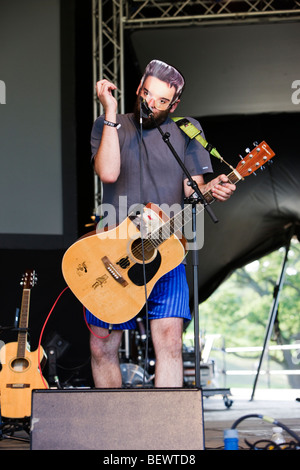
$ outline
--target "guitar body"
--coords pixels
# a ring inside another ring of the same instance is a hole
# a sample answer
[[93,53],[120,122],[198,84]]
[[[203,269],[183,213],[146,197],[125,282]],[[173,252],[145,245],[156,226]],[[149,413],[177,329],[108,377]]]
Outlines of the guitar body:
[[[62,271],[66,282],[79,301],[98,318],[110,324],[117,324],[125,322],[137,315],[146,302],[143,272],[143,256],[140,247],[141,243],[139,223],[129,216],[118,226],[110,230],[85,236],[73,244],[65,253],[62,263]],[[173,234],[157,248],[149,247],[146,241],[144,253],[147,293],[148,297],[158,279],[181,263],[185,255],[185,240]],[[144,219],[150,220],[151,228],[162,221],[166,221],[167,217],[155,204],[148,204],[144,209]]]
[[[13,342],[3,346],[0,351],[0,360],[2,365],[2,369],[0,373],[0,392],[1,416],[12,419],[30,417],[31,415],[31,408],[32,390],[37,389],[46,389],[38,368],[38,350],[30,352],[27,348],[24,357],[18,357],[18,342]],[[41,346],[40,353],[40,360],[45,359],[44,351]]]

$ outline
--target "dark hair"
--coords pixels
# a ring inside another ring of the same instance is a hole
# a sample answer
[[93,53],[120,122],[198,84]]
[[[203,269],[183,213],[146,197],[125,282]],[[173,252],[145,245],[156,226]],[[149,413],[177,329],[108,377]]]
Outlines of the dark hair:
[[181,73],[174,67],[163,62],[159,60],[152,60],[146,67],[144,74],[141,81],[142,86],[148,76],[152,76],[157,78],[162,81],[167,82],[171,88],[173,85],[176,91],[174,96],[173,103],[178,100],[182,93],[185,85],[185,80]]

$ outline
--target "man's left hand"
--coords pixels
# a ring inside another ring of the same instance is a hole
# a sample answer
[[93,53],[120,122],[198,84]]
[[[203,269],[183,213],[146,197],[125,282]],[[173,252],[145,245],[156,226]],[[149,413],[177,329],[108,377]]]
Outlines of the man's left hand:
[[214,198],[222,202],[223,202],[229,199],[234,192],[236,188],[236,186],[235,185],[230,183],[227,176],[224,173],[216,178],[210,181],[208,185]]

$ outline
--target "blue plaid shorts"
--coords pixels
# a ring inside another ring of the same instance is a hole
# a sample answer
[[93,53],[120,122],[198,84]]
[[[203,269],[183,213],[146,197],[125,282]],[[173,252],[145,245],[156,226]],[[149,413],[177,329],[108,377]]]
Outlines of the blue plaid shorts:
[[[185,264],[181,264],[163,276],[158,280],[150,294],[148,300],[148,320],[172,317],[182,318],[186,321],[192,320],[189,305],[189,290],[186,277]],[[97,326],[104,328],[108,328],[110,327],[117,330],[134,329],[136,328],[136,321],[135,317],[127,322],[118,324],[110,325],[102,321],[93,315],[90,311],[86,310],[86,318],[88,323]]]

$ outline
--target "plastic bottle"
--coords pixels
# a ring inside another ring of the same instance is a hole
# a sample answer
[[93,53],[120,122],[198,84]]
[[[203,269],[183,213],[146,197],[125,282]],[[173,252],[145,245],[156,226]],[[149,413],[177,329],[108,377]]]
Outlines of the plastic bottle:
[[224,430],[224,450],[237,450],[239,449],[238,438],[238,433],[237,429],[226,429],[228,430]]
[[273,427],[272,430],[273,432],[271,440],[275,443],[279,445],[285,443],[285,439],[283,435],[283,429],[280,427]]

